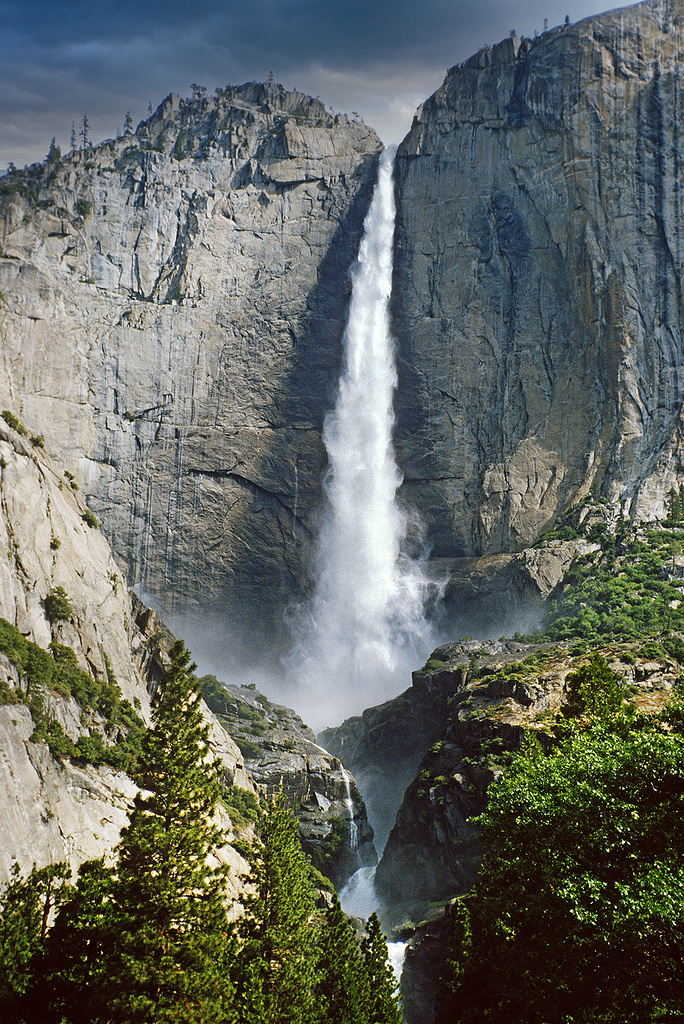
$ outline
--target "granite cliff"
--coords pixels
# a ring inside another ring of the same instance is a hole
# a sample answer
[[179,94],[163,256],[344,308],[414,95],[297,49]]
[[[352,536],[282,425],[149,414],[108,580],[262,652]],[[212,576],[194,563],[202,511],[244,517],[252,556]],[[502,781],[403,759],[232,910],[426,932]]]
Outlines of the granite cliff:
[[[258,621],[270,632],[279,606],[308,589],[306,572],[325,461],[319,430],[335,392],[348,283],[381,143],[362,123],[329,113],[321,102],[274,85],[253,83],[183,100],[171,95],[133,134],[6,177],[0,190],[0,339],[5,357],[0,393],[35,426],[78,478],[130,579],[170,612],[229,615],[253,634]],[[681,454],[682,297],[679,189],[683,9],[680,0],[649,0],[635,6],[562,26],[531,40],[512,36],[449,71],[441,88],[422,105],[396,157],[397,226],[393,315],[400,362],[397,443],[405,500],[421,513],[438,570],[452,573],[451,605],[474,599],[496,621],[503,605],[524,616],[529,599],[546,598],[545,565],[523,573],[518,562],[498,565],[492,587],[492,562],[462,562],[524,551],[571,505],[591,493],[606,498],[635,521],[662,515],[666,494],[684,478]]]
[[[23,870],[66,859],[74,869],[85,859],[111,854],[137,788],[129,774],[135,735],[139,739],[150,714],[150,695],[168,663],[168,650],[175,639],[161,619],[128,590],[108,544],[70,474],[45,453],[41,435],[29,435],[22,422],[6,411],[0,419],[0,885],[7,880],[14,860]],[[240,746],[242,733],[238,711],[257,704],[253,690],[247,687],[242,695],[204,712],[214,749],[223,764],[226,796],[219,815],[228,839],[220,854],[231,869],[229,894],[239,896],[246,867],[239,842],[253,837],[252,820],[243,816],[244,805],[256,807],[254,796],[269,797],[282,787],[299,819],[303,844],[315,863],[341,885],[362,861],[376,860],[371,831],[356,783],[333,757],[315,745],[313,734],[286,708],[274,708],[271,733],[260,727],[260,741],[269,754],[255,761],[255,747],[244,748],[252,757],[249,770]]]
[[305,585],[302,557],[310,542],[324,458],[320,435],[324,410],[334,392],[349,285],[347,272],[356,251],[381,143],[363,123],[328,113],[321,102],[272,84],[250,84],[207,95],[199,88],[191,101],[170,95],[135,133],[8,176],[0,189],[0,343],[3,354],[0,399],[45,436],[47,448],[73,472],[133,583],[168,611],[222,610],[246,621],[254,634],[254,606],[263,614]]
[[679,182],[683,143],[681,132],[684,5],[680,2],[650,1],[554,29],[533,40],[511,37],[449,70],[442,87],[422,105],[397,155],[397,221],[394,310],[401,365],[398,448],[407,498],[425,514],[435,556],[470,557],[519,550],[532,544],[563,510],[590,492],[622,505],[629,518],[647,521],[662,513],[667,492],[682,480],[682,248]]
[[[0,418],[0,743],[2,780],[0,806],[0,880],[7,880],[14,859],[25,869],[67,859],[75,869],[83,860],[109,853],[116,842],[136,787],[125,770],[127,736],[149,719],[149,695],[164,668],[166,631],[155,615],[130,596],[104,535],[67,474],[43,452],[40,435],[29,437],[20,421],[15,420],[18,430]],[[253,792],[257,791],[238,748],[207,709],[212,739],[229,783]],[[232,847],[224,847],[225,860],[233,866],[234,893],[245,862]],[[229,817],[224,815],[225,828],[233,835]],[[118,748],[119,757],[105,758]]]

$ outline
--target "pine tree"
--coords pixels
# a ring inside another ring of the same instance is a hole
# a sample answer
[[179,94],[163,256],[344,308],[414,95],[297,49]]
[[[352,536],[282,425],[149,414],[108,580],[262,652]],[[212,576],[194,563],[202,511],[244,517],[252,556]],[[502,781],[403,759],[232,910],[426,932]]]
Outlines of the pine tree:
[[318,983],[316,993],[320,1024],[368,1024],[376,1020],[367,1016],[371,1000],[368,977],[360,946],[353,929],[343,912],[337,895],[333,894],[332,903],[326,912],[323,926],[321,930],[317,963]]
[[77,138],[76,133],[75,124],[72,120],[71,132],[70,137],[70,145],[71,151],[75,151],[77,142]]
[[90,136],[89,135],[90,124],[88,118],[86,114],[84,114],[81,121],[81,129],[79,133],[83,141],[83,148],[86,149],[88,148]]
[[56,143],[56,138],[54,137],[52,138],[47,158],[47,162],[50,164],[57,162],[61,157],[61,151],[60,147]]
[[131,113],[127,110],[125,115],[124,124],[124,134],[127,135],[133,132],[133,123]]
[[23,879],[17,863],[13,865],[11,877],[0,902],[0,1020],[7,1023],[25,1019],[47,933],[49,917],[65,897],[69,887],[65,884],[71,874],[65,862],[39,869],[35,868]]
[[367,984],[366,1017],[368,1024],[401,1024],[402,1019],[396,994],[397,984],[393,969],[389,962],[387,944],[376,913],[372,913],[366,924],[366,935],[361,944]]
[[112,958],[110,1019],[128,1024],[169,1021],[208,1024],[231,1022],[231,987],[226,978],[234,948],[224,906],[226,869],[209,865],[208,858],[223,841],[223,834],[213,821],[220,791],[219,763],[212,759],[207,728],[201,715],[201,697],[188,652],[179,640],[170,651],[171,662],[153,702],[153,727],[145,736],[138,781],[144,791],[136,797],[127,828],[123,829],[118,849],[119,861],[113,896],[119,913],[119,937]]
[[472,937],[469,914],[466,907],[461,903],[457,907],[453,919],[451,935],[447,946],[446,955],[441,972],[435,1000],[435,1024],[449,1024],[461,1018],[463,1007],[463,994],[461,987],[465,964],[470,953],[472,944]]
[[119,937],[112,905],[114,870],[105,866],[103,860],[87,861],[80,867],[77,881],[67,900],[63,903],[47,936],[46,951],[40,966],[41,977],[34,994],[33,1003],[39,1011],[34,1016],[42,1023],[86,1020],[95,1022],[106,1018],[109,996],[108,966],[111,961],[111,953]]
[[281,793],[271,804],[263,819],[261,840],[252,849],[249,878],[254,891],[244,899],[245,913],[238,926],[242,945],[234,974],[237,986],[236,999],[239,1024],[312,1024],[314,1017],[313,991],[315,958],[313,916],[314,902],[305,859],[299,842],[297,825]]

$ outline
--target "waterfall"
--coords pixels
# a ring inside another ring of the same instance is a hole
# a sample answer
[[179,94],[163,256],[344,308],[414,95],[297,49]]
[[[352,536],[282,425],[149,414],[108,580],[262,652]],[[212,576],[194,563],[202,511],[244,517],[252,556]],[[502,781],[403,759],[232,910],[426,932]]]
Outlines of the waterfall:
[[344,767],[340,764],[340,769],[343,779],[345,787],[344,805],[349,815],[350,843],[350,849],[355,855],[357,860],[357,864],[359,863],[358,840],[358,826],[354,817],[354,804],[351,793],[350,780],[350,776]]
[[394,420],[393,401],[397,380],[394,343],[389,330],[389,303],[392,281],[394,222],[393,151],[387,149],[380,159],[378,179],[366,219],[357,262],[352,271],[352,292],[344,345],[344,362],[335,409],[325,419],[323,438],[328,456],[328,469],[323,483],[328,507],[319,534],[315,571],[316,588],[310,601],[296,610],[292,623],[296,641],[288,668],[298,690],[294,697],[311,725],[318,729],[399,693],[410,679],[410,673],[430,649],[430,631],[423,611],[431,590],[415,552],[422,547],[418,521],[399,506],[396,493],[403,479],[396,463],[392,439]]

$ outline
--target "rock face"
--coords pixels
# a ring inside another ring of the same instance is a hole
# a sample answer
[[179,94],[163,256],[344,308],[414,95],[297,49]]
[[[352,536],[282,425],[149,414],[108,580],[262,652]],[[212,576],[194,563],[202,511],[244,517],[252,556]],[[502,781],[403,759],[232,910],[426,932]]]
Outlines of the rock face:
[[[319,429],[336,387],[350,268],[370,194],[380,142],[365,125],[329,114],[320,102],[272,85],[252,84],[185,101],[171,95],[134,135],[7,177],[0,186],[0,340],[4,356],[0,398],[25,417],[76,475],[132,581],[170,612],[202,611],[240,619],[249,633],[307,586],[305,565],[316,522],[324,457]],[[444,84],[421,108],[396,160],[397,222],[393,317],[400,362],[397,445],[406,498],[424,517],[434,558],[447,561],[518,552],[529,546],[573,503],[593,492],[639,521],[662,516],[667,492],[684,480],[681,385],[684,370],[679,189],[684,0],[649,1],[552,30],[533,40],[512,37],[448,71]]]
[[397,221],[394,312],[400,359],[399,460],[406,473],[405,494],[425,515],[436,556],[461,557],[519,550],[534,541],[559,511],[591,491],[625,507],[625,513],[643,521],[662,516],[665,496],[684,476],[681,384],[684,362],[681,279],[683,254],[679,178],[683,154],[681,68],[684,57],[684,6],[680,0],[652,0],[549,31],[533,40],[512,37],[450,70],[441,88],[421,107],[397,155]]
[[[550,742],[550,731],[566,698],[568,676],[587,660],[575,643],[527,644],[505,641],[475,645],[459,643],[438,648],[424,669],[414,675],[414,684],[431,692],[434,707],[440,697],[445,709],[440,739],[426,752],[403,800],[375,876],[376,887],[399,921],[404,914],[419,918],[432,902],[468,893],[475,881],[481,858],[478,832],[470,820],[485,809],[488,786],[506,769],[525,732],[535,731],[544,747]],[[605,647],[602,652],[635,706],[649,715],[661,710],[676,684],[680,673],[678,662],[663,655],[655,659],[640,643],[618,643]]]
[[364,124],[327,113],[320,101],[270,85],[252,84],[185,101],[171,95],[134,134],[7,177],[0,189],[0,344],[3,355],[0,401],[46,437],[47,448],[74,474],[133,583],[175,613],[211,607],[243,615],[254,633],[253,613],[303,588],[302,554],[308,547],[324,458],[320,437],[323,415],[334,396],[349,283],[347,273],[357,248],[381,142]]
[[302,846],[312,863],[330,879],[339,890],[357,869],[377,863],[372,829],[368,821],[366,807],[356,783],[338,759],[318,745],[314,734],[293,711],[270,701],[253,688],[223,684],[207,698],[220,721],[235,739],[243,754],[248,769],[261,794],[270,800],[282,789],[287,796],[297,818]]
[[[55,643],[57,652],[71,647],[79,667],[95,680],[116,678],[122,696],[149,721],[149,688],[153,687],[162,672],[170,634],[152,612],[130,596],[107,542],[68,477],[37,445],[0,419],[0,616],[21,635],[44,650]],[[33,736],[36,722],[19,689],[26,695],[26,681],[12,658],[0,653],[0,882],[6,880],[15,859],[23,870],[66,859],[75,869],[83,860],[108,854],[115,845],[137,787],[124,771],[52,754],[47,743]],[[102,713],[66,694],[42,688],[47,719],[56,721],[70,740],[97,735],[112,743]],[[230,782],[253,793],[255,789],[238,748],[207,708],[212,740]],[[232,866],[232,895],[242,892],[240,877],[247,865],[232,847],[225,846],[221,857]],[[71,608],[64,618],[49,614],[49,599],[60,587]],[[223,823],[230,834],[232,822],[224,815]]]

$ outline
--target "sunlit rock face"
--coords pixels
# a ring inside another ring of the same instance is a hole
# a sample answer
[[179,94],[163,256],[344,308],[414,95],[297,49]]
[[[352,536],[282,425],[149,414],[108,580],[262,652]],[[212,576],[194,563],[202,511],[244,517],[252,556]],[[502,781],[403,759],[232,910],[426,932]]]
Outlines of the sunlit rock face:
[[[123,697],[136,707],[147,722],[150,717],[149,693],[158,682],[166,662],[166,650],[173,639],[154,613],[130,596],[107,542],[61,468],[37,446],[0,419],[0,617],[45,651],[51,644],[72,649],[79,667],[94,678],[116,680]],[[111,855],[138,786],[123,771],[52,755],[47,743],[33,736],[36,723],[24,701],[28,685],[15,660],[0,652],[0,885],[7,881],[15,860],[24,871],[66,859],[74,870],[83,860]],[[108,722],[100,708],[81,705],[63,687],[52,690],[45,684],[33,683],[41,692],[48,718],[57,722],[74,744],[81,737],[100,736],[108,747],[116,740],[121,726]],[[246,769],[239,749],[207,709],[210,736],[227,781],[255,793],[256,788]],[[239,876],[246,866],[233,848],[225,845],[220,856],[233,868],[231,895],[240,892]],[[60,587],[71,606],[64,617],[49,616],[47,598]],[[221,822],[230,834],[231,820],[223,813]]]
[[47,447],[72,470],[133,582],[167,610],[181,612],[211,607],[240,613],[250,623],[253,609],[302,589],[302,556],[310,544],[324,458],[320,434],[323,416],[334,398],[349,285],[348,269],[354,259],[374,179],[380,140],[365,124],[328,113],[321,102],[277,86],[252,84],[185,101],[171,95],[135,133],[19,175],[23,187],[0,196],[0,343],[3,353],[0,400],[46,437]]
[[532,543],[560,510],[592,489],[644,520],[663,510],[665,495],[684,475],[682,440],[682,246],[679,181],[682,156],[683,4],[652,1],[548,31],[535,40],[508,39],[450,70],[441,88],[421,107],[397,156],[397,224],[394,309],[400,356],[399,461],[406,471],[405,491],[427,520],[436,555],[463,556],[517,550]]

